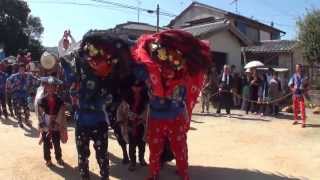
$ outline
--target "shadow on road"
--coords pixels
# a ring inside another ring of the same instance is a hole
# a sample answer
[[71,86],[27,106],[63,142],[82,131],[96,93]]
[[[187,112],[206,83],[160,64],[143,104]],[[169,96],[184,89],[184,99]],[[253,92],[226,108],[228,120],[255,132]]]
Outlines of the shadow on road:
[[282,175],[271,174],[258,171],[243,169],[222,168],[218,167],[214,167],[194,166],[190,166],[189,170],[190,170],[191,179],[211,180],[213,179],[234,180],[298,180],[301,178],[290,177],[286,177]]
[[[287,177],[283,175],[280,175],[262,172],[256,170],[240,169],[224,168],[218,167],[192,166],[189,167],[190,176],[192,180],[214,180],[212,179],[225,180],[298,180],[302,178],[291,177]],[[140,180],[145,178],[148,174],[148,168],[146,167],[137,166],[137,170],[134,172],[130,172],[127,170],[128,166],[121,164],[121,159],[111,153],[109,154],[111,165],[110,173],[112,177],[119,179]],[[180,180],[175,172],[177,168],[173,165],[169,164],[164,166],[161,171],[160,175],[160,179]]]
[[284,120],[294,120],[294,119],[293,115],[280,113],[274,118]]
[[39,134],[37,129],[32,126],[26,126],[28,127],[24,126],[23,129],[24,129],[26,133],[24,135],[28,137],[35,138],[39,137]]
[[14,127],[18,127],[18,122],[11,118],[2,118],[1,116],[0,120],[1,118],[1,123],[5,125],[13,126]]
[[[71,167],[69,164],[65,163],[66,164],[62,167],[55,166],[49,167],[53,172],[59,175],[65,179],[68,180],[79,180],[80,178],[80,177],[79,173],[78,168]],[[98,180],[99,178],[99,176],[98,175],[91,172],[90,173],[90,179],[93,180]]]
[[194,127],[190,127],[191,132],[192,131],[196,131],[198,129]]
[[[38,130],[32,126],[27,126],[25,124],[23,128],[22,129],[27,133],[23,134],[28,137],[37,138],[38,136]],[[11,118],[5,118],[7,119],[0,118],[1,119],[1,123],[5,125],[7,125],[15,127],[19,127],[18,122],[14,119],[10,117]]]
[[191,122],[199,124],[203,124],[204,122],[193,120],[191,120]]

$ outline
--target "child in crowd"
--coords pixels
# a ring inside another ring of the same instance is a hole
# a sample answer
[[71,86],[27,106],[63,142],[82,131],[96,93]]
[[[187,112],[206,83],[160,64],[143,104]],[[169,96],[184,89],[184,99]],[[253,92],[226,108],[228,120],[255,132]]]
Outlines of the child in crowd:
[[55,152],[55,157],[59,165],[64,165],[62,158],[62,154],[60,145],[60,141],[66,144],[67,138],[67,132],[65,122],[65,111],[64,102],[56,95],[57,89],[57,85],[62,84],[59,80],[53,77],[46,77],[41,79],[44,86],[44,90],[45,94],[38,102],[39,120],[40,120],[39,125],[39,130],[41,134],[41,138],[39,144],[43,143],[43,147],[44,157],[47,166],[52,166],[50,151],[53,145]]
[[124,95],[124,99],[119,106],[117,113],[117,119],[120,124],[122,124],[122,135],[129,145],[129,152],[130,162],[129,171],[134,171],[136,168],[136,149],[138,146],[139,152],[139,161],[141,166],[146,166],[147,164],[144,159],[145,149],[145,126],[147,117],[148,107],[147,102],[148,104],[148,98],[147,87],[143,81],[136,81],[132,87],[125,93],[128,95]]

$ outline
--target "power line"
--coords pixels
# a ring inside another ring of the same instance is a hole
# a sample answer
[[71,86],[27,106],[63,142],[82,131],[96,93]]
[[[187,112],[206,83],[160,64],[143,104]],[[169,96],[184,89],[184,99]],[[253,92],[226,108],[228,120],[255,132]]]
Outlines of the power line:
[[[28,2],[40,4],[49,4],[66,5],[83,6],[87,6],[91,7],[107,9],[108,10],[112,10],[119,11],[125,13],[136,14],[132,11],[124,11],[123,8],[113,6],[109,5],[104,5],[88,3],[79,3],[71,1],[41,1],[29,0]],[[152,17],[154,17],[149,14],[145,14],[144,16]]]
[[295,18],[293,19],[297,18],[297,16],[292,14],[287,11],[285,11],[281,9],[278,9],[280,8],[274,6],[273,4],[266,0],[260,0],[257,2],[259,2],[270,8],[274,10],[276,10],[283,15],[287,16],[288,17]]
[[262,22],[266,24],[272,24],[283,27],[288,27],[293,28],[291,27],[295,27],[297,26],[290,24],[292,25],[288,24],[279,23],[272,21],[271,21],[260,19],[254,19],[261,22]]
[[32,0],[28,0],[28,2],[40,4],[50,4],[63,5],[67,5],[82,6],[86,6],[98,8],[108,9],[117,10],[121,10],[119,9],[118,9],[112,6],[104,5],[100,5],[89,3],[79,3],[71,1],[49,1],[51,0],[45,1],[40,1]]
[[160,10],[162,13],[166,13],[172,15],[173,16],[177,16],[172,13],[162,8],[160,8]]
[[[157,11],[155,10],[154,10],[142,8],[135,6],[130,5],[122,3],[115,2],[111,1],[103,0],[90,0],[92,1],[104,4],[107,4],[123,8],[134,10],[139,10],[149,13],[154,13]],[[170,13],[164,12],[159,12],[159,14],[164,16],[175,17],[176,15]]]
[[[112,7],[124,9],[136,10],[140,10],[143,12],[150,14],[154,14],[156,11],[157,10],[153,10],[141,8],[134,6],[126,5],[121,3],[117,3],[108,1],[92,0],[90,1],[94,1],[100,3],[106,4],[108,5],[104,5],[93,3],[82,3],[71,1],[49,1],[51,0],[45,1],[38,1],[30,0],[26,2],[28,2],[42,4],[56,4],[67,5],[86,6],[94,7],[99,8],[107,8],[111,9]],[[164,12],[159,12],[159,14],[163,16],[173,17],[177,16],[172,14]],[[122,10],[119,9],[115,9],[120,11]],[[123,12],[127,12],[129,11],[121,11]]]
[[28,2],[42,4],[55,4],[70,5],[85,6],[87,6],[98,7],[98,8],[102,6],[100,5],[89,3],[80,3],[69,1],[38,1],[30,0],[26,2]]

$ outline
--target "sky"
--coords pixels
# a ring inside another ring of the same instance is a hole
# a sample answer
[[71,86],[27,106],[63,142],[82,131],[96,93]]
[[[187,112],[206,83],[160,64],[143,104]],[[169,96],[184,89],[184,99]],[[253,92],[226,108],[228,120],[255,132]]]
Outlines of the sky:
[[[70,29],[72,34],[78,42],[86,32],[91,29],[107,29],[112,28],[118,24],[124,23],[128,21],[138,21],[137,10],[132,10],[121,8],[115,6],[103,4],[98,2],[100,0],[26,0],[31,10],[32,15],[40,17],[45,30],[42,36],[43,45],[48,47],[57,46],[58,42],[62,37],[64,30]],[[295,39],[297,34],[296,21],[304,15],[308,9],[316,8],[320,8],[320,0],[238,0],[238,12],[242,15],[252,18],[266,24],[273,22],[275,27],[287,33],[282,39]],[[161,6],[159,11],[177,15],[192,3],[192,0],[107,0],[114,2],[135,6],[140,6],[140,8],[155,10],[158,3]],[[232,12],[236,12],[236,5],[231,3],[234,0],[198,0],[198,2],[204,3],[218,8]],[[149,14],[141,11],[140,16],[140,22],[156,25],[156,18],[155,14]],[[174,17],[160,16],[160,25],[163,26],[168,24]],[[68,3],[66,4],[58,4],[60,3]]]

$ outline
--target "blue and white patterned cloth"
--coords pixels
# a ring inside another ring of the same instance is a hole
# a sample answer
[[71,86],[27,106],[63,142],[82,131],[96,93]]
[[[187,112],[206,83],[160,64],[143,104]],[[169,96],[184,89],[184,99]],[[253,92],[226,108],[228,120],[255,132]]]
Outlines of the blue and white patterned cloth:
[[160,120],[162,119],[167,120],[175,120],[181,113],[185,113],[186,109],[185,108],[186,88],[182,86],[178,86],[180,87],[177,87],[172,96],[173,97],[165,98],[154,97],[150,99],[150,118]]
[[12,97],[16,99],[23,99],[27,100],[27,99],[31,92],[32,92],[38,87],[39,83],[38,79],[34,77],[31,73],[23,73],[25,74],[19,73],[17,73],[12,75],[7,79],[6,84],[6,89],[8,93],[12,94]]
[[0,95],[4,95],[5,93],[6,81],[8,77],[8,75],[6,73],[2,72],[0,72]]
[[306,80],[306,78],[302,75],[298,75],[295,73],[290,79],[288,85],[290,87],[294,87],[295,89],[294,95],[298,96],[302,96],[303,94],[304,86],[303,88],[304,83]]
[[65,83],[72,84],[79,84],[79,88],[70,88],[70,96],[78,100],[77,109],[74,116],[77,122],[77,125],[81,127],[95,127],[107,122],[108,124],[109,122],[108,116],[106,110],[106,103],[112,101],[112,97],[113,91],[108,78],[104,79],[98,77],[89,69],[88,65],[83,64],[79,64],[80,73],[75,72],[69,63],[62,59],[61,64],[65,73]]

